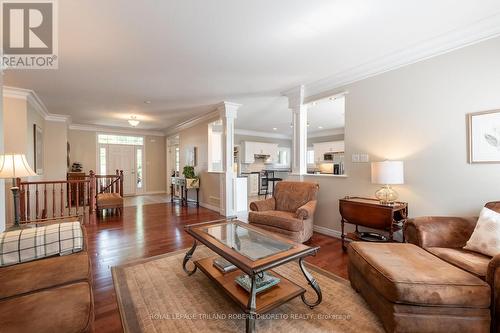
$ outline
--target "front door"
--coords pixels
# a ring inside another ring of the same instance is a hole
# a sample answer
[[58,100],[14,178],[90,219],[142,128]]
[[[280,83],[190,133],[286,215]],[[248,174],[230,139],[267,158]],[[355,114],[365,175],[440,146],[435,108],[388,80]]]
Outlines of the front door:
[[124,179],[123,180],[123,189],[124,195],[131,195],[136,194],[136,190],[137,176],[135,166],[135,146],[130,145],[108,144],[107,173],[110,174],[115,174],[117,170],[123,170]]

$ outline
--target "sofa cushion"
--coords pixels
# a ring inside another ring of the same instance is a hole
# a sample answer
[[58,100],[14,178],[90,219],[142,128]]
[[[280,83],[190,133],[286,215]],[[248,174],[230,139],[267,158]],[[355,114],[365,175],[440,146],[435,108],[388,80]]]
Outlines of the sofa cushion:
[[0,331],[3,333],[26,332],[46,333],[61,332],[87,332],[93,320],[93,304],[91,286],[86,282],[81,282],[73,284],[50,289],[18,297],[11,298],[0,301],[0,320],[1,326]]
[[296,218],[294,213],[285,211],[270,210],[272,211],[255,212],[253,211],[249,212],[249,222],[257,224],[267,225],[291,231],[299,231],[303,229],[303,220]]
[[86,251],[67,256],[57,256],[6,267],[0,268],[0,299],[44,289],[65,284],[91,279],[91,270],[89,257]]
[[476,252],[464,250],[460,248],[454,249],[455,248],[449,248],[431,247],[425,249],[438,257],[483,279],[485,279],[487,270],[491,257]]
[[405,304],[431,306],[448,306],[482,308],[488,308],[490,304],[490,286],[479,278],[440,259],[423,249],[412,244],[400,244],[388,243],[378,244],[363,242],[352,242],[349,247],[349,258],[350,262],[382,296],[391,302]]
[[464,247],[464,249],[481,253],[485,255],[494,256],[500,253],[500,213],[492,210],[486,207],[483,207],[474,230],[470,238]]
[[276,201],[276,210],[296,213],[297,209],[312,200],[316,199],[319,188],[318,184],[310,182],[301,182],[281,181],[276,184],[273,195]]
[[117,193],[101,193],[97,195],[97,205],[100,206],[112,206],[110,205],[118,206],[123,204],[123,198]]

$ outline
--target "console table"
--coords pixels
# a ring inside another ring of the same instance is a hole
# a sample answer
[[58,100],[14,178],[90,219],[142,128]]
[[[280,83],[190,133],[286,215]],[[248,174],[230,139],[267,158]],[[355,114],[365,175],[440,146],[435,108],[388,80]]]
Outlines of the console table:
[[[173,203],[176,201],[180,202],[182,206],[187,206],[189,202],[196,203],[197,208],[199,206],[199,179],[197,187],[191,186],[187,183],[186,178],[180,177],[171,177],[171,202]],[[196,190],[196,200],[192,200],[188,199],[188,190]],[[180,195],[175,194],[177,188],[179,191]]]
[[[381,204],[377,199],[357,197],[347,197],[339,200],[339,208],[341,216],[341,229],[342,249],[346,252],[346,247],[344,244],[346,236],[344,230],[345,223],[355,224],[356,228],[355,233],[349,233],[347,236],[354,240],[361,240],[358,226],[368,227],[368,228],[385,231],[389,233],[388,241],[394,241],[393,235],[396,231],[401,230],[408,217],[408,204],[404,202],[396,202],[393,204]],[[403,240],[404,243],[404,235]]]

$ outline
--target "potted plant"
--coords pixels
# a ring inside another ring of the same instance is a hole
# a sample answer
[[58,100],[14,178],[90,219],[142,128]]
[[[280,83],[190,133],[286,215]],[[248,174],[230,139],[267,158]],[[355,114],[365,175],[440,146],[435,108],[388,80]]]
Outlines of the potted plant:
[[199,178],[199,177],[195,175],[194,168],[193,166],[184,166],[183,170],[183,174],[186,180],[186,186],[188,189],[191,188],[199,188],[200,183]]

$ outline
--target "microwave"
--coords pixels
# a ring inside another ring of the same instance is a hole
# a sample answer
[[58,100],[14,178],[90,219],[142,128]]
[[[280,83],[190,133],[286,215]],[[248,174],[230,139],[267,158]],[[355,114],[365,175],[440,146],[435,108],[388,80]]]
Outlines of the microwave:
[[334,157],[334,153],[325,153],[323,156],[323,161],[333,161]]

